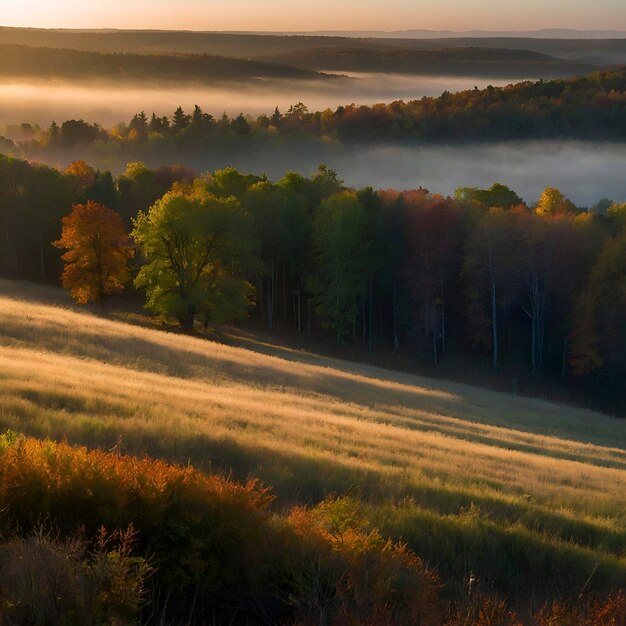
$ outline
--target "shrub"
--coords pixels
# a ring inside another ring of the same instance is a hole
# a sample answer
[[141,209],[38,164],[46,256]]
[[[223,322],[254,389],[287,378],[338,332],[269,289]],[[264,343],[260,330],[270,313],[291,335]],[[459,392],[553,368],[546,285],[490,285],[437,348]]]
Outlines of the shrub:
[[0,624],[27,624],[34,626],[53,624],[129,624],[135,622],[145,597],[145,584],[151,569],[143,558],[130,556],[134,532],[130,528],[124,532],[117,532],[109,535],[102,529],[92,546],[80,535],[63,540],[41,530],[26,538],[16,538],[0,546]]
[[360,517],[352,499],[344,498],[336,500],[327,500],[314,509],[294,508],[288,519],[289,528],[293,534],[291,547],[293,560],[290,585],[296,592],[291,598],[300,622],[307,624],[369,624],[384,625],[418,623],[424,626],[439,623],[438,584],[436,576],[425,568],[419,558],[402,544],[383,538],[377,530],[368,528],[364,520]]

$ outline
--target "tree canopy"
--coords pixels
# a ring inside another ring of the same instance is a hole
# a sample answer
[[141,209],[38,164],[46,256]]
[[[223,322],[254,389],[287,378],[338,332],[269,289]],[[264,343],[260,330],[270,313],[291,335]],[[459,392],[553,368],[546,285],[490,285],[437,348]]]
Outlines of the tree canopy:
[[154,204],[146,213],[140,212],[134,222],[133,237],[140,247],[146,262],[138,273],[135,284],[146,290],[148,308],[164,317],[175,317],[187,332],[192,332],[196,315],[203,314],[206,320],[221,321],[245,317],[252,302],[252,286],[240,273],[245,268],[249,268],[256,263],[251,217],[234,197],[220,198],[209,192],[205,181],[199,178],[193,186],[177,185]]
[[69,289],[74,299],[79,303],[98,301],[104,306],[105,299],[109,294],[121,291],[129,278],[128,261],[133,255],[133,250],[127,237],[121,217],[114,211],[99,203],[88,201],[87,203],[74,205],[70,214],[62,218],[63,228],[61,238],[53,243],[56,247],[68,250],[62,257],[65,265],[62,277],[63,286]]

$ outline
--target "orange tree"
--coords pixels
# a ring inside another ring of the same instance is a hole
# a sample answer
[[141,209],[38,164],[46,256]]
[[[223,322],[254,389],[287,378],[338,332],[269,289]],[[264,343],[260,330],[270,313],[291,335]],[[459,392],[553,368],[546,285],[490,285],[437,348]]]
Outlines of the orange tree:
[[99,301],[103,306],[107,295],[122,290],[129,277],[127,262],[133,255],[121,216],[113,210],[100,203],[89,201],[87,203],[73,205],[71,213],[62,218],[62,237],[52,245],[68,251],[62,256],[65,265],[62,277],[63,286],[69,289],[74,299],[79,303],[86,303],[90,301]]

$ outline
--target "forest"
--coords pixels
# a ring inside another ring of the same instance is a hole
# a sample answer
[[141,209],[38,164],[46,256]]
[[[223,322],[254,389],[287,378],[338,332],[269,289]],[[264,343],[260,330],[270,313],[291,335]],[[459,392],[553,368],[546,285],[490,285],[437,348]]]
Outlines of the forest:
[[242,114],[230,117],[225,113],[217,118],[197,106],[190,112],[179,107],[170,117],[142,111],[108,131],[96,123],[73,119],[51,124],[46,130],[27,122],[6,127],[0,141],[0,150],[13,156],[55,163],[84,159],[118,165],[132,161],[152,162],[158,157],[170,162],[191,162],[210,151],[220,150],[232,155],[258,148],[263,149],[281,144],[294,149],[312,149],[317,146],[391,143],[420,144],[452,142],[465,143],[536,139],[568,139],[618,141],[626,136],[626,70],[618,69],[604,72],[594,72],[582,78],[520,83],[503,87],[488,87],[405,102],[401,101],[370,106],[348,105],[311,113],[302,101],[292,105],[283,113],[276,107],[272,115],[263,114],[255,118]]
[[597,63],[558,58],[545,54],[527,50],[478,47],[456,47],[433,49],[402,48],[390,45],[365,48],[330,46],[306,49],[262,58],[269,61],[278,62],[297,67],[337,71],[386,72],[395,72],[424,75],[457,75],[516,78],[556,78],[585,74],[600,67]]
[[[125,286],[131,300],[145,294],[146,307],[166,321],[175,321],[187,332],[201,331],[195,321],[207,327],[248,317],[269,329],[289,329],[294,335],[332,340],[339,352],[388,353],[400,363],[437,369],[458,358],[506,373],[514,391],[529,389],[543,380],[560,389],[583,389],[579,401],[622,416],[626,409],[623,381],[626,349],[625,316],[626,205],[603,199],[590,209],[579,209],[556,188],[547,188],[534,206],[526,206],[513,190],[498,182],[488,189],[461,188],[450,198],[422,189],[407,191],[346,188],[337,173],[323,165],[310,178],[289,171],[279,181],[229,168],[200,176],[183,166],[164,166],[153,170],[136,161],[117,177],[77,160],[64,171],[4,156],[0,162],[0,270],[5,277],[57,284],[63,270],[63,282],[79,301],[104,300]],[[102,268],[87,275],[75,266],[94,254],[75,242],[99,224],[108,224],[107,229],[115,255],[109,279],[103,279]]]
[[598,63],[563,59],[532,51],[472,47],[425,50],[392,46],[379,46],[366,48],[342,47],[309,48],[252,59],[217,55],[172,52],[155,54],[109,53],[59,48],[37,47],[0,43],[0,76],[6,77],[89,80],[107,79],[134,82],[156,80],[205,82],[209,80],[233,81],[266,78],[318,79],[330,78],[318,70],[330,70],[334,72],[390,72],[424,75],[475,76],[517,78],[551,78],[581,75],[601,67]]
[[472,48],[528,51],[555,57],[561,61],[572,60],[582,63],[594,63],[605,67],[626,62],[626,42],[623,38],[603,39],[589,39],[571,38],[566,36],[550,38],[496,36],[492,33],[481,37],[444,36],[437,38],[412,38],[409,33],[404,37],[374,37],[364,34],[360,36],[305,34],[237,33],[152,30],[99,30],[16,28],[0,26],[0,43],[37,47],[60,48],[109,53],[170,54],[174,52],[258,59],[270,56],[304,52],[326,47],[345,49],[353,48],[373,50],[401,49],[408,54],[413,50],[468,49]]
[[0,77],[57,78],[87,80],[105,79],[119,81],[155,80],[198,81],[213,81],[252,80],[260,78],[320,79],[329,78],[321,73],[296,68],[283,64],[202,54],[141,55],[137,54],[109,54],[68,49],[45,48],[0,44]]

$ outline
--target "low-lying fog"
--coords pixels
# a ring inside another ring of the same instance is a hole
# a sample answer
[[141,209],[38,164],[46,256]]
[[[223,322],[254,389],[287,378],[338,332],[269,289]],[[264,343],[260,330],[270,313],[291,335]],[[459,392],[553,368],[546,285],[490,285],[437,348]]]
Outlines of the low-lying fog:
[[276,179],[289,169],[306,174],[312,173],[322,161],[336,170],[348,185],[356,187],[371,186],[378,188],[412,189],[421,186],[435,192],[450,195],[458,188],[464,186],[488,187],[495,182],[501,182],[511,187],[528,203],[536,202],[545,186],[556,186],[579,206],[591,206],[604,197],[619,201],[626,201],[626,144],[567,141],[525,141],[471,145],[435,145],[407,146],[383,145],[355,148],[348,146],[297,152],[278,149],[267,152],[255,152],[228,157],[217,154],[207,155],[205,161],[195,165],[207,170],[232,165],[244,171],[263,172]]
[[[208,148],[202,156],[152,154],[144,160],[151,166],[180,161],[200,172],[232,165],[244,171],[263,172],[276,179],[289,169],[311,174],[322,161],[337,170],[349,185],[404,189],[422,186],[434,192],[451,194],[460,186],[488,186],[497,181],[508,185],[528,202],[536,201],[545,186],[557,186],[579,206],[589,206],[604,197],[626,202],[626,144],[536,141],[473,145],[388,146],[355,147],[317,142],[293,147],[250,148],[243,153],[225,155],[219,147]],[[352,102],[367,103],[415,98],[468,88],[512,82],[473,78],[359,74],[350,79],[303,83],[298,81],[226,86],[177,85],[134,87],[39,82],[0,83],[0,126],[28,121],[47,126],[53,118],[58,122],[71,118],[80,118],[109,127],[120,121],[128,121],[133,114],[141,110],[170,115],[179,104],[189,111],[196,102],[206,111],[218,116],[224,111],[230,114],[272,112],[277,105],[284,111],[293,103],[302,101],[313,111]],[[124,169],[124,162],[104,160],[85,154],[93,165],[119,172]]]
[[145,82],[140,85],[108,83],[21,80],[15,81],[0,80],[0,125],[27,122],[47,127],[53,120],[60,122],[67,119],[80,118],[109,127],[121,121],[127,121],[136,113],[143,110],[149,115],[154,111],[159,116],[170,115],[179,105],[190,112],[196,103],[206,112],[220,117],[225,110],[229,115],[272,113],[276,105],[283,111],[296,102],[304,102],[310,110],[321,110],[351,103],[370,104],[401,99],[407,100],[441,94],[444,90],[457,91],[489,85],[505,85],[518,80],[439,76],[412,76],[400,74],[374,74],[352,73],[349,78],[340,78],[317,81],[289,80],[260,80],[244,83],[200,84],[163,82],[159,84]]
[[329,163],[336,166],[349,184],[357,186],[371,185],[401,189],[423,186],[431,191],[448,195],[461,186],[487,187],[496,182],[501,182],[511,187],[528,203],[536,202],[545,186],[556,186],[579,206],[591,206],[603,197],[626,202],[626,144],[618,144],[565,141],[561,142],[543,141],[529,141],[467,146],[423,146],[414,148],[382,146],[358,152],[346,162]]

